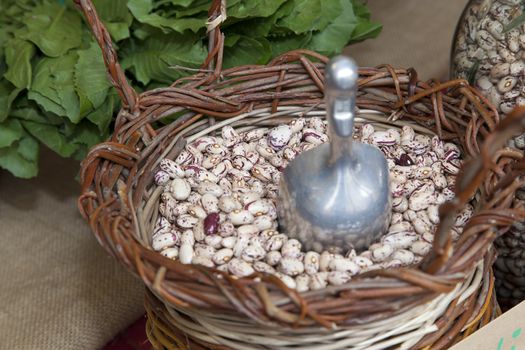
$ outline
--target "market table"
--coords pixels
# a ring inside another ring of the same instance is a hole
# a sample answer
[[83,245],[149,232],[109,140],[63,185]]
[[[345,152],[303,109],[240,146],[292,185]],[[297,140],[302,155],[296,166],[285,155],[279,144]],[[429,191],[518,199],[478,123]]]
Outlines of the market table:
[[[75,179],[78,163],[62,158],[43,150],[40,175],[31,181],[15,179],[8,173],[0,171],[0,293],[0,349],[34,350],[45,349],[98,349],[113,337],[117,332],[142,315],[143,288],[140,282],[108,256],[98,244],[77,211],[76,202],[79,186]],[[345,50],[362,65],[373,66],[387,62],[396,67],[415,67],[422,79],[434,78],[447,79],[450,47],[455,24],[467,0],[370,0],[369,6],[374,18],[385,25],[380,38],[355,45]]]

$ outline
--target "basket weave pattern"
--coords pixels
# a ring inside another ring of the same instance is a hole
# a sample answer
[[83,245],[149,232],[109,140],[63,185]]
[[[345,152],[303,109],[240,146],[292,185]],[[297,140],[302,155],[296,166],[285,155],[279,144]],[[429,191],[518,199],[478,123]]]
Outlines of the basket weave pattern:
[[[227,123],[240,130],[280,124],[298,116],[323,115],[324,65],[328,59],[313,52],[298,50],[281,55],[265,66],[245,66],[221,70],[223,37],[219,27],[209,28],[210,51],[201,73],[177,81],[170,86],[139,94],[129,85],[119,64],[109,34],[100,21],[90,0],[76,0],[102,49],[109,76],[123,103],[111,139],[93,148],[81,165],[82,194],[79,199],[79,208],[102,246],[143,280],[148,289],[147,305],[151,341],[158,349],[183,347],[200,348],[286,348],[306,342],[316,349],[342,349],[351,345],[356,349],[386,349],[391,347],[444,349],[494,317],[498,312],[493,293],[492,265],[495,255],[492,242],[507,231],[514,220],[525,218],[521,203],[512,200],[516,190],[525,184],[522,153],[502,147],[513,130],[525,129],[520,118],[525,112],[519,109],[500,123],[497,111],[462,79],[444,83],[419,81],[413,69],[395,69],[387,65],[374,68],[360,68],[358,108],[378,113],[356,123],[368,122],[383,128],[411,125],[417,132],[431,133],[461,145],[465,155],[474,158],[465,164],[457,180],[455,200],[442,206],[440,212],[441,222],[436,232],[432,252],[420,265],[410,268],[370,271],[343,285],[301,294],[289,289],[276,277],[259,273],[247,278],[238,279],[221,272],[197,265],[182,265],[151,250],[150,240],[157,217],[161,189],[154,185],[153,175],[163,157],[174,159],[188,141],[216,131]],[[473,198],[477,212],[466,225],[459,240],[453,244],[450,231],[457,213]],[[224,13],[225,2],[213,1],[210,11],[210,23]],[[176,114],[176,121],[166,124],[159,121]],[[420,321],[427,328],[415,327]]]

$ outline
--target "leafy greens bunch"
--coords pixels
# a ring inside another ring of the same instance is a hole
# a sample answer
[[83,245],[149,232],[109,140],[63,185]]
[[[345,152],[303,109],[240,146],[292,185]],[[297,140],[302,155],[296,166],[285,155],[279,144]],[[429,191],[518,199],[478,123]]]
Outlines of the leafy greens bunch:
[[[37,175],[39,148],[42,143],[61,156],[82,159],[89,148],[109,136],[113,114],[119,107],[118,97],[107,80],[101,53],[86,24],[70,0],[0,0],[0,166],[18,177],[29,178]],[[338,53],[346,44],[377,36],[381,29],[380,25],[370,21],[370,14],[361,0],[227,0],[227,20],[221,27],[225,33],[224,68],[247,64],[264,64],[281,53],[298,48],[308,48],[329,56]],[[95,7],[111,35],[128,78],[138,91],[166,85],[189,72],[175,66],[198,68],[206,58],[206,30],[207,12],[212,0],[94,0]]]

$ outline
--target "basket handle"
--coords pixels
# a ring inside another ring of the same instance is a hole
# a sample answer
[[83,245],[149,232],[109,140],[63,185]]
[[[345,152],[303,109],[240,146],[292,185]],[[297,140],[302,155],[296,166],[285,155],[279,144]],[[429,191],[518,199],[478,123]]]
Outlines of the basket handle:
[[[442,204],[440,208],[440,222],[435,233],[433,247],[433,252],[423,267],[425,271],[433,273],[440,269],[450,256],[452,245],[450,232],[457,216],[475,194],[479,188],[481,188],[487,176],[488,172],[496,166],[493,160],[495,155],[506,143],[511,137],[525,132],[525,106],[518,106],[499,123],[493,132],[488,135],[484,141],[480,149],[480,154],[476,157],[469,160],[464,163],[457,177],[455,188],[455,197],[452,201]],[[522,159],[518,165],[519,172],[508,175],[517,176],[524,175],[525,165],[525,159]]]
[[220,29],[220,25],[227,19],[227,0],[213,0],[212,4],[208,12],[207,30],[208,36],[208,55],[201,68],[207,68],[208,72],[214,71],[213,76],[214,78],[218,78],[222,69],[222,63],[224,43],[224,37]]
[[[138,106],[138,95],[136,91],[127,80],[124,72],[120,64],[109,33],[99,17],[93,4],[92,0],[74,0],[75,3],[83,13],[94,36],[101,48],[106,68],[112,85],[116,88],[124,107],[130,111],[134,111]],[[209,19],[207,23],[207,28],[209,39],[208,56],[203,65],[207,67],[212,77],[217,78],[220,74],[222,67],[222,51],[224,43],[224,39],[220,29],[220,25],[226,18],[226,0],[213,0],[212,4],[209,11]]]
[[91,0],[75,0],[75,3],[83,13],[91,29],[93,34],[99,45],[102,51],[103,56],[108,75],[112,85],[116,88],[124,107],[130,111],[134,111],[138,106],[138,94],[126,79],[124,72],[119,63],[117,54],[115,50],[109,33],[101,21]]

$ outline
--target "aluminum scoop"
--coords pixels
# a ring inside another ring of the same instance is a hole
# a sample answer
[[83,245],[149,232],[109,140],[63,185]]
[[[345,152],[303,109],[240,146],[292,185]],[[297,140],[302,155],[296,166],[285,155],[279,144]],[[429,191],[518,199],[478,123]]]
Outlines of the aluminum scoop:
[[373,146],[353,141],[352,137],[356,110],[356,102],[358,71],[356,63],[351,59],[339,55],[326,65],[326,75],[325,97],[330,143],[324,144],[301,154],[288,164],[281,177],[280,188],[280,198],[278,205],[280,223],[289,235],[301,241],[305,249],[319,251],[327,250],[339,252],[348,249],[364,250],[384,233],[388,226],[391,215],[391,199],[389,181],[389,173],[386,159],[380,150]]

